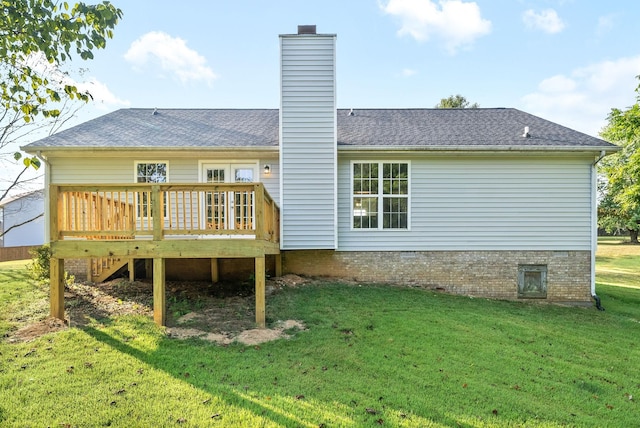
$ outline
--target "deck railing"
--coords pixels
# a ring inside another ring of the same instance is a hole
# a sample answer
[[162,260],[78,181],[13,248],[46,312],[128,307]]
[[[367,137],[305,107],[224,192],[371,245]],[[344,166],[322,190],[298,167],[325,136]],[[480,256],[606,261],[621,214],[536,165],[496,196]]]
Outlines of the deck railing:
[[148,239],[159,240],[171,238],[196,239],[219,237],[245,237],[275,242],[279,240],[279,209],[261,183],[172,184],[162,183],[153,184],[143,183],[139,184],[65,185],[50,185],[51,215],[51,240],[79,239],[98,240]]

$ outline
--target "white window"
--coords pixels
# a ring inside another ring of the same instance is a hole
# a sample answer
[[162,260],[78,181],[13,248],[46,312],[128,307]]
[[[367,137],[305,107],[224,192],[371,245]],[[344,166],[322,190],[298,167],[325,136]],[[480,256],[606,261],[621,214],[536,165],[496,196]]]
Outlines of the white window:
[[352,228],[357,229],[408,229],[409,221],[409,162],[353,162],[352,167],[352,209],[353,217]]
[[[136,174],[135,179],[137,183],[166,183],[168,180],[168,162],[136,162],[135,167]],[[137,199],[137,208],[139,217],[152,217],[150,192],[141,192]],[[165,216],[166,214],[166,194],[165,197],[164,204]]]
[[136,183],[163,183],[167,182],[168,175],[167,172],[167,162],[136,162]]

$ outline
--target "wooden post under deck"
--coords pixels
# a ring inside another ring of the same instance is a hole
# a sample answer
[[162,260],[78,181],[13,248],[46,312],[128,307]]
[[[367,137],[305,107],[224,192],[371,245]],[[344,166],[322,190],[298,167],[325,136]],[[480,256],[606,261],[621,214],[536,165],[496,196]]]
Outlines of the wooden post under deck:
[[131,282],[135,281],[135,259],[131,258],[128,262],[129,280]]
[[151,259],[145,259],[145,278],[151,278],[153,274],[153,260]]
[[165,278],[165,258],[153,258],[153,312],[154,322],[158,325],[163,327],[166,323],[166,301]]
[[94,277],[93,272],[93,259],[88,258],[90,259],[85,259],[86,261],[86,275],[87,281],[91,281],[92,282]]
[[282,255],[283,254],[279,253],[275,255],[275,268],[274,277],[278,277],[282,276]]
[[265,290],[266,286],[265,281],[265,256],[255,258],[255,278],[256,322],[259,328],[265,328],[266,324],[265,315]]
[[211,277],[211,281],[216,284],[219,280],[219,274],[218,259],[213,257],[210,261]]
[[64,259],[50,258],[50,316],[63,320],[64,320]]

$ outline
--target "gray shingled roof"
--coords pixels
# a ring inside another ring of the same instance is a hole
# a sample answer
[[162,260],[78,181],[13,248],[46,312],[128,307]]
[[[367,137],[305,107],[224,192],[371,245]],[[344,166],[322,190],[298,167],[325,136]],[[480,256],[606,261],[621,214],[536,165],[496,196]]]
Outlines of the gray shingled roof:
[[138,148],[201,147],[217,146],[222,147],[245,147],[278,146],[278,110],[256,109],[239,110],[227,109],[160,109],[153,115],[154,109],[121,109],[78,125],[23,147],[28,150],[33,147],[52,148],[88,148],[93,147]]
[[[473,109],[354,109],[353,116],[349,116],[349,110],[338,110],[338,143],[347,146],[397,146],[456,147],[480,147],[484,146],[499,147],[600,147],[610,145],[604,141],[513,108],[480,108]],[[530,138],[522,138],[525,126],[529,127]]]
[[[589,149],[616,148],[606,142],[513,108],[482,108],[478,109],[354,109],[354,116],[346,109],[338,109],[338,145],[344,148],[353,147],[374,148],[393,147],[438,148],[523,148],[550,147],[554,148]],[[61,148],[202,148],[206,147],[239,148],[278,147],[279,110],[275,109],[159,109],[155,115],[152,109],[122,109],[86,122],[26,146],[27,151]],[[525,125],[530,128],[530,138],[522,138]]]

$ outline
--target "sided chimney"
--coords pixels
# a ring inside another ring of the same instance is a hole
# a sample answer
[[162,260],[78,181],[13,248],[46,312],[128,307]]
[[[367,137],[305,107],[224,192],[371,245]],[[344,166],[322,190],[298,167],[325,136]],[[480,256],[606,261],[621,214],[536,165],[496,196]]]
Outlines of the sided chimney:
[[335,46],[336,36],[331,34],[316,34],[316,25],[299,25],[297,34],[280,35],[280,78],[281,86],[280,129],[281,241],[281,249],[336,249],[337,204],[336,163],[337,156],[335,60]]

